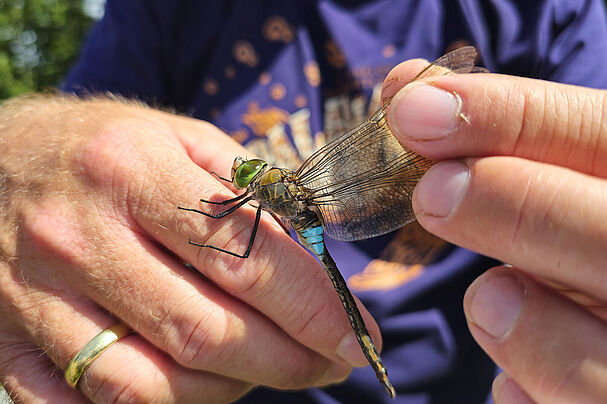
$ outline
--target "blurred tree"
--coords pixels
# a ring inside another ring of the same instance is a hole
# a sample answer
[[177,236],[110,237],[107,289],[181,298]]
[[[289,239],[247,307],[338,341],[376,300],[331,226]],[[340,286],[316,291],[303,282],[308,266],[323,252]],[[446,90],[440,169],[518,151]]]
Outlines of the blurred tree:
[[77,56],[82,42],[99,11],[103,5],[103,0],[0,0],[0,100],[26,92],[38,91],[57,86]]

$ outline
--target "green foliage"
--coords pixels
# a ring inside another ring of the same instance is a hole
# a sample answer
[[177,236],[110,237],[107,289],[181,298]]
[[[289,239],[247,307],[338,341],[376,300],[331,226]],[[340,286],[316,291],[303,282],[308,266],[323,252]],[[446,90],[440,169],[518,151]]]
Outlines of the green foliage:
[[77,57],[83,39],[93,23],[93,19],[85,13],[83,0],[0,0],[0,99],[8,98],[22,93],[43,90],[57,86]]

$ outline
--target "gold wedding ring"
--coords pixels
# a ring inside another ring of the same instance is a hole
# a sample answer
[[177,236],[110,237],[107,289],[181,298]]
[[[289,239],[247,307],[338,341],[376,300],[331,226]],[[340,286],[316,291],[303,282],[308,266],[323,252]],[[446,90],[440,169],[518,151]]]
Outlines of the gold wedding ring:
[[77,383],[86,370],[97,357],[117,341],[133,332],[129,327],[120,322],[104,330],[97,335],[86,344],[71,360],[65,372],[65,378],[67,382],[72,388],[76,388]]

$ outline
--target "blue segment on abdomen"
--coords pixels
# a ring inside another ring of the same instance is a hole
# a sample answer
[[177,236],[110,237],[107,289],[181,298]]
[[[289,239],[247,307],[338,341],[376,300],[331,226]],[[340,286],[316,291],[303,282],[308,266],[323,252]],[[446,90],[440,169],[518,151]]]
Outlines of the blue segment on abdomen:
[[320,257],[322,257],[324,254],[325,249],[323,243],[317,243],[319,244],[308,245],[308,248],[315,254]]
[[316,227],[311,227],[306,229],[302,231],[302,235],[307,238],[311,236],[321,235],[322,238],[323,229],[322,226],[314,226]]
[[300,233],[304,239],[303,241],[306,246],[315,254],[319,256],[324,255],[325,249],[323,239],[323,230],[322,226],[316,226],[304,230]]

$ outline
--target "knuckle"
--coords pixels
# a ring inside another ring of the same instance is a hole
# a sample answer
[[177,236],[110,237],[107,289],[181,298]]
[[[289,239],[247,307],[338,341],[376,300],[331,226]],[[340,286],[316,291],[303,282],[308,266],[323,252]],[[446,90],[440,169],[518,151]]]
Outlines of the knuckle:
[[137,153],[137,149],[133,146],[137,142],[140,135],[130,127],[135,124],[129,120],[117,120],[109,122],[98,129],[94,135],[86,139],[75,151],[70,162],[75,171],[83,174],[96,183],[101,184],[116,180],[112,174],[117,171],[124,169],[128,172]]
[[[159,181],[165,182],[171,179],[177,181],[179,160],[176,156],[175,145],[168,139],[172,129],[163,121],[153,117],[149,120],[134,113],[128,116],[119,117],[104,124],[91,136],[83,141],[76,149],[71,160],[71,171],[78,173],[80,182],[86,187],[94,186],[98,192],[102,192],[105,196],[99,203],[112,204],[109,208],[118,210],[120,216],[145,217],[154,216],[158,209],[171,195],[161,192]],[[162,176],[154,175],[160,171]]]
[[189,299],[190,301],[175,307],[170,315],[165,316],[165,324],[163,328],[167,330],[164,334],[168,351],[175,360],[184,367],[206,369],[215,367],[229,344],[228,340],[230,331],[230,317],[225,311],[213,306],[210,302],[197,299]]
[[[81,262],[82,258],[86,256],[88,245],[80,230],[75,213],[68,204],[55,198],[45,198],[36,205],[30,204],[24,210],[21,221],[21,229],[24,240],[29,240],[33,245],[22,245],[21,248],[26,250],[30,248],[36,249],[40,253],[52,253],[54,259],[66,263],[75,264]],[[39,254],[29,254],[25,256],[21,254],[20,258],[26,260],[20,264],[25,265]]]
[[531,132],[530,123],[534,122],[534,115],[538,113],[534,106],[543,105],[543,97],[540,96],[537,91],[522,91],[521,85],[513,87],[508,92],[508,103],[511,116],[515,117],[512,125],[509,125],[513,130],[512,150],[509,151],[510,154],[516,155],[525,143]]
[[328,311],[323,307],[319,305],[316,305],[312,308],[308,307],[300,316],[298,316],[300,325],[293,335],[296,340],[307,340],[309,337],[318,333],[318,324],[327,324],[328,316]]
[[[548,85],[540,81],[532,86],[516,77],[500,77],[502,85],[493,89],[487,90],[489,98],[496,100],[487,104],[490,109],[487,114],[493,118],[487,120],[485,130],[492,131],[497,127],[503,129],[505,136],[497,139],[497,148],[501,154],[518,155],[529,157],[534,157],[546,152],[543,148],[548,142],[537,142],[537,138],[541,136],[543,140],[548,140],[554,137],[555,131],[558,129],[553,119],[545,119],[555,115],[562,106],[558,105],[563,102]],[[499,104],[502,99],[504,104]]]
[[513,206],[513,216],[509,245],[510,249],[514,255],[542,257],[543,265],[558,265],[554,260],[558,260],[559,256],[550,253],[549,249],[539,248],[537,242],[528,241],[542,239],[542,244],[553,247],[569,245],[572,240],[566,229],[559,225],[563,212],[568,211],[568,202],[566,196],[575,192],[570,189],[566,179],[558,177],[548,170],[535,166],[521,168],[521,178],[527,179],[521,186],[517,198],[518,202]]
[[516,250],[519,246],[524,248],[526,244],[519,241],[524,240],[524,234],[527,229],[527,209],[529,202],[531,185],[529,180],[528,180],[520,198],[520,202],[515,209],[513,220],[514,225],[512,229],[510,240],[511,249]]
[[92,136],[85,139],[75,150],[70,160],[70,168],[84,177],[83,181],[93,182],[96,186],[117,188],[127,190],[147,173],[153,170],[155,164],[162,164],[169,160],[167,154],[167,143],[165,133],[171,129],[158,120],[149,120],[139,117],[136,113],[128,116],[111,119],[99,127]]

